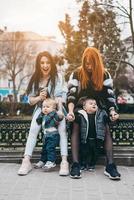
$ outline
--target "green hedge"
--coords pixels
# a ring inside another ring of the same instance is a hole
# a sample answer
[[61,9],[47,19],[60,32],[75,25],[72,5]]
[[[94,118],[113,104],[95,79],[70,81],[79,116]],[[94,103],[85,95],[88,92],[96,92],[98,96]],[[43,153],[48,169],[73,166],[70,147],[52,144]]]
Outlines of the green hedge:
[[[10,115],[17,115],[17,111],[19,110],[20,111],[20,115],[32,115],[33,109],[34,111],[34,106],[32,106],[27,103],[14,103],[4,102],[0,102],[0,115],[5,115],[3,116]],[[134,113],[134,104],[118,104],[119,112],[120,113]]]
[[119,112],[120,113],[132,113],[130,114],[134,113],[134,104],[118,104]]
[[0,115],[5,115],[3,116],[8,115],[17,115],[17,111],[21,112],[20,113],[20,115],[32,115],[33,109],[34,111],[34,106],[32,106],[27,103],[16,103],[4,102],[0,102]]

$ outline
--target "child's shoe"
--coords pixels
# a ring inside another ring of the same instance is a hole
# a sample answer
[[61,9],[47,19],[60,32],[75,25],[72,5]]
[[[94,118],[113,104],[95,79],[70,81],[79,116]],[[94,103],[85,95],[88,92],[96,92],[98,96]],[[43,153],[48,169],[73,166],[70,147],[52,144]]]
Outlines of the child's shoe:
[[60,165],[60,169],[59,174],[61,176],[65,176],[69,175],[69,163],[66,161],[62,161]]
[[94,172],[95,170],[95,166],[93,165],[89,165],[88,167],[87,165],[87,170],[91,172]]
[[81,169],[82,171],[86,171],[87,169],[87,165],[85,164],[81,164],[80,170]]
[[43,167],[45,163],[42,161],[37,162],[35,165],[34,163],[34,168],[37,169],[42,168]]
[[45,165],[42,167],[43,171],[47,171],[46,172],[50,171],[56,166],[55,162],[47,161]]

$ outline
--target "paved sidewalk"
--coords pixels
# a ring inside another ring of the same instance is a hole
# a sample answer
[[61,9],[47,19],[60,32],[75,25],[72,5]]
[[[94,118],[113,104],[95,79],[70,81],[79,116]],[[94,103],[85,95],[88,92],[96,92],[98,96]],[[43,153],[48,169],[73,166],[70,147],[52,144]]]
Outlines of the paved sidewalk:
[[25,176],[18,176],[17,173],[20,165],[18,164],[4,163],[0,163],[0,200],[134,200],[134,167],[119,166],[118,168],[120,173],[123,175],[121,181],[113,181],[103,175],[103,166],[96,166],[96,172],[84,172],[82,175],[82,179],[72,179],[69,177],[60,177],[58,174],[58,166],[56,171],[47,173],[42,171],[38,169],[34,169],[29,175]]

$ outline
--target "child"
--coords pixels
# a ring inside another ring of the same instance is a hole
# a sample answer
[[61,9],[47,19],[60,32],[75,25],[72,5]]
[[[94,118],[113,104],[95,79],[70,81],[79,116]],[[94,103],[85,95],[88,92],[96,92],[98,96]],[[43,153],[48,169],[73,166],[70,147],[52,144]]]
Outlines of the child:
[[44,134],[43,139],[43,146],[40,161],[33,167],[38,168],[42,168],[45,170],[43,171],[48,171],[55,167],[56,166],[55,162],[56,158],[56,147],[59,143],[60,137],[57,128],[59,123],[63,118],[63,113],[59,110],[60,111],[56,111],[56,101],[50,98],[47,98],[47,99],[43,101],[42,110],[42,112],[38,117],[36,121],[37,121],[37,123],[42,125],[42,129]]
[[84,98],[86,99],[83,99],[83,109],[79,109],[77,112],[75,122],[80,124],[80,134],[81,132],[80,141],[80,156],[81,170],[85,170],[94,171],[95,169],[95,165],[97,160],[98,154],[98,150],[100,146],[101,146],[105,136],[105,131],[107,120],[108,119],[107,114],[105,110],[100,110],[97,105],[96,102],[96,100],[88,98]]

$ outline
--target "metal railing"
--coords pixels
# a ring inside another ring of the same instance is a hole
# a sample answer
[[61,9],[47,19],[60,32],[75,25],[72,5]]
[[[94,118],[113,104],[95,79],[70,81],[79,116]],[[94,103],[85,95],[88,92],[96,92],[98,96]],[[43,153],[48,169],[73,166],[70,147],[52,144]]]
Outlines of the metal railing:
[[[8,148],[12,147],[15,148],[24,147],[26,143],[29,131],[30,125],[31,120],[22,120],[0,119],[0,148]],[[112,134],[113,138],[113,142],[114,146],[134,146],[134,119],[120,119],[117,123],[113,124],[110,125],[110,130]],[[42,133],[40,133],[37,138],[37,142],[36,147],[41,147],[42,145]]]

